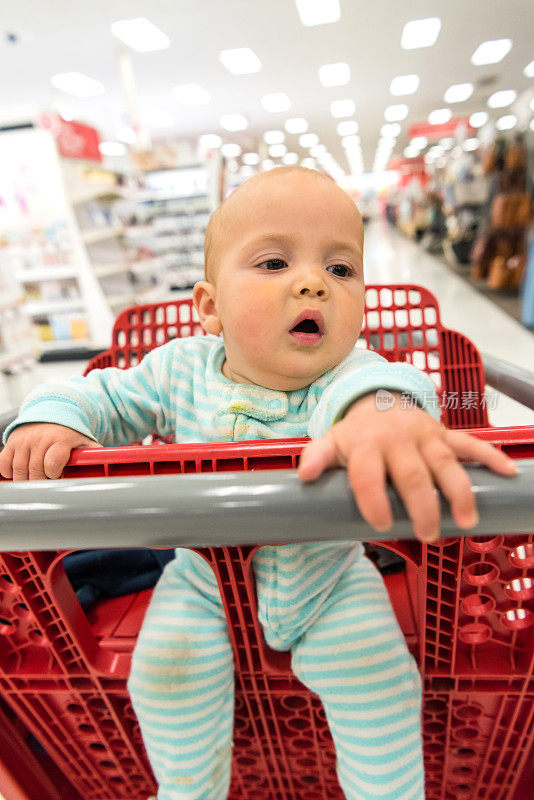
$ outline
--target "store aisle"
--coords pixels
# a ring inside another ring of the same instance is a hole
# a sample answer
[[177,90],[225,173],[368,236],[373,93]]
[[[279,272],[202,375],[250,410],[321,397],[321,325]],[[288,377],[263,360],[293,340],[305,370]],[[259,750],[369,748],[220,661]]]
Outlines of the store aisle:
[[[470,338],[479,350],[517,365],[534,372],[534,335],[487,298],[478,292],[446,266],[441,259],[426,252],[418,244],[402,235],[383,220],[374,220],[366,228],[364,259],[364,272],[366,284],[416,283],[426,287],[436,296],[440,307],[441,321],[446,327],[460,331]],[[499,394],[494,408],[490,404],[488,414],[492,425],[503,426],[534,425],[534,412],[504,396]]]
[[[435,294],[440,306],[442,323],[447,327],[461,331],[469,337],[480,350],[534,371],[534,335],[451,271],[440,259],[425,252],[419,245],[403,236],[382,220],[374,220],[366,228],[365,251],[365,283],[413,283],[423,285]],[[35,370],[20,377],[18,390],[13,395],[18,398],[25,395],[32,386],[44,381],[60,379],[83,373],[85,362],[58,362],[36,365]],[[499,394],[494,408],[490,406],[489,416],[492,424],[501,426],[534,425],[534,412]],[[5,403],[0,413],[9,410]]]

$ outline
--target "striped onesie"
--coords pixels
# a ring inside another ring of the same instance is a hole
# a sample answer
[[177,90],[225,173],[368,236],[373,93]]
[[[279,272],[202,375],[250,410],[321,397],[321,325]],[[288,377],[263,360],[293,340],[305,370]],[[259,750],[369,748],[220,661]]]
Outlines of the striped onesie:
[[[424,800],[420,720],[421,687],[418,672],[395,618],[382,579],[359,545],[349,541],[261,547],[253,558],[260,621],[267,644],[278,650],[291,650],[293,673],[321,698],[336,748],[338,779],[348,800]],[[305,388],[285,392],[232,382],[220,372],[226,356],[222,339],[210,335],[175,340],[149,353],[139,365],[128,370],[104,369],[57,384],[43,384],[28,396],[17,419],[6,431],[5,440],[15,427],[26,422],[52,422],[65,425],[107,446],[126,444],[156,431],[181,443],[303,437],[319,438],[339,419],[354,400],[378,388],[411,393],[422,407],[434,407],[434,389],[428,377],[408,364],[391,364],[377,354],[356,347],[342,363]],[[199,554],[179,548],[156,586],[136,645],[128,687],[159,788],[157,800],[225,800],[230,779],[234,693],[233,658],[222,601],[213,572]]]

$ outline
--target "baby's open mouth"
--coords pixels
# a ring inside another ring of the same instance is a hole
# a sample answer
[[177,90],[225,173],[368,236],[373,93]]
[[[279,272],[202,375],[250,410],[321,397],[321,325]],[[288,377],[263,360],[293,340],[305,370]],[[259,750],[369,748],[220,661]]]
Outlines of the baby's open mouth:
[[289,331],[290,335],[301,344],[306,345],[316,345],[322,340],[324,333],[324,321],[321,314],[313,310],[309,310],[302,313],[297,319],[298,320]]
[[305,319],[297,324],[290,332],[315,333],[319,333],[319,327],[315,321],[310,319]]

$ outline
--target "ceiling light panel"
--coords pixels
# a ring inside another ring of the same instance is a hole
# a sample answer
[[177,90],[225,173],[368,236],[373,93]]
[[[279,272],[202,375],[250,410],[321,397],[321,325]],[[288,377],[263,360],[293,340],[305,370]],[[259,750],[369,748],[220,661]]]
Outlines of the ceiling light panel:
[[275,93],[270,93],[265,95],[261,98],[261,102],[264,108],[271,113],[275,113],[289,110],[291,106],[291,101],[287,94],[282,92],[277,92]]
[[294,152],[288,152],[282,156],[282,162],[284,165],[291,166],[298,164],[299,160],[298,154]]
[[69,94],[79,97],[91,97],[101,95],[105,93],[105,89],[102,83],[94,79],[77,72],[55,74],[52,76],[51,81],[54,88]]
[[236,158],[241,155],[242,149],[240,145],[235,143],[229,143],[222,145],[221,150],[222,155],[227,158]]
[[308,122],[302,117],[288,119],[285,123],[284,126],[287,132],[293,134],[298,134],[305,133],[308,128]]
[[401,132],[401,125],[397,122],[382,125],[380,132],[382,136],[391,137],[397,137]]
[[280,158],[287,153],[287,148],[285,144],[271,144],[268,149],[269,156],[273,158]]
[[353,101],[349,99],[342,100],[336,100],[331,103],[330,108],[331,115],[337,118],[350,116],[355,113],[355,105]]
[[285,140],[285,135],[283,131],[279,130],[270,130],[263,133],[263,139],[266,143],[270,145],[283,143]]
[[169,48],[170,44],[170,39],[158,28],[146,18],[133,18],[133,19],[117,21],[111,24],[111,31],[113,35],[129,47],[139,52],[151,52]]
[[250,166],[257,166],[260,162],[260,157],[258,153],[254,152],[248,152],[243,154],[242,159],[243,163]]
[[199,148],[206,150],[214,149],[218,149],[222,144],[222,140],[220,136],[216,134],[204,134],[199,137],[198,144]]
[[525,76],[530,78],[534,77],[534,60],[533,60],[524,68],[523,73]]
[[219,58],[222,64],[227,68],[229,72],[235,75],[240,75],[256,73],[261,70],[261,62],[257,55],[247,46],[242,48],[230,49],[224,50],[219,53]]
[[475,65],[480,65],[497,63],[503,59],[512,48],[512,39],[506,39],[490,40],[482,43],[473,54],[471,57],[471,63]]
[[517,123],[517,117],[514,115],[506,115],[496,120],[495,127],[499,130],[509,130],[515,127]]
[[324,65],[319,68],[319,80],[323,86],[328,87],[338,86],[347,84],[350,80],[350,69],[348,64],[343,62]]
[[473,94],[474,88],[473,83],[464,83],[450,86],[446,91],[444,95],[444,102],[449,103],[464,102]]
[[448,109],[443,108],[434,110],[428,115],[428,122],[433,125],[445,124],[447,122],[452,118],[452,112]]
[[317,144],[312,146],[309,150],[311,156],[316,157],[320,156],[324,153],[326,153],[327,149],[325,145],[321,144]]
[[422,136],[418,136],[413,138],[410,142],[410,146],[411,146],[417,149],[422,149],[426,147],[428,143],[427,137]]
[[299,145],[304,148],[309,148],[319,143],[319,137],[315,134],[311,133],[307,133],[299,136]]
[[398,104],[387,107],[384,113],[384,117],[387,122],[393,122],[405,119],[407,115],[409,110],[407,105],[403,104]]
[[353,135],[357,133],[359,129],[358,123],[353,120],[347,120],[340,122],[337,126],[337,133],[341,136],[346,136]]
[[232,131],[236,131],[245,130],[248,126],[248,121],[243,115],[239,114],[229,114],[223,115],[220,119],[220,124],[225,130]]
[[499,108],[507,106],[514,102],[517,96],[516,90],[502,90],[497,92],[496,92],[490,96],[487,103],[490,108]]
[[404,25],[401,40],[401,46],[405,49],[417,49],[434,45],[438,37],[441,27],[441,19],[434,17],[410,21]]
[[463,148],[466,152],[470,152],[475,150],[479,148],[480,143],[477,137],[467,138],[463,143]]
[[414,74],[408,75],[396,76],[391,82],[390,87],[391,95],[398,96],[410,95],[416,92],[419,86],[419,76]]
[[480,112],[476,112],[471,115],[469,119],[469,123],[471,127],[476,128],[481,127],[487,123],[489,117],[488,112],[482,111]]
[[306,26],[313,26],[332,23],[338,21],[341,15],[339,0],[296,0],[296,5],[302,24]]
[[316,162],[314,158],[303,158],[301,162],[301,166],[311,169],[314,169],[316,165]]
[[175,100],[183,105],[190,106],[200,106],[209,104],[211,101],[211,96],[208,91],[198,84],[187,84],[175,86],[171,91]]

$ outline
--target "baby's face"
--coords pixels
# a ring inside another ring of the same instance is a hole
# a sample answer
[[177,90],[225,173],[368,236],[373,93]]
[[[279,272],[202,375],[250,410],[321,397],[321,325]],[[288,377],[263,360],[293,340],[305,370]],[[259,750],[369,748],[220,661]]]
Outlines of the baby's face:
[[353,202],[335,183],[317,176],[295,171],[267,174],[252,180],[225,210],[214,250],[216,278],[213,288],[214,312],[205,326],[210,333],[223,333],[226,356],[222,374],[238,383],[253,383],[277,390],[297,389],[308,385],[342,361],[352,351],[361,330],[364,307],[363,250],[363,228],[359,214]]

